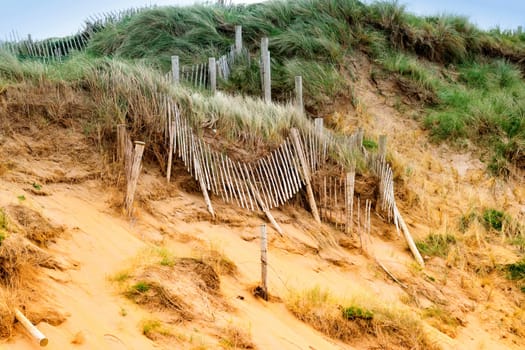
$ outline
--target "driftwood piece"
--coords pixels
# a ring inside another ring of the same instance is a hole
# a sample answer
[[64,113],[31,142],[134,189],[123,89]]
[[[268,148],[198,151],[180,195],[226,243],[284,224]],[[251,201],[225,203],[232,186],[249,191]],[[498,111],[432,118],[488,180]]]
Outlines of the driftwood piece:
[[43,347],[47,346],[48,342],[48,338],[36,327],[31,323],[19,309],[15,309],[15,316],[16,318],[20,323],[29,333],[37,342],[39,346]]

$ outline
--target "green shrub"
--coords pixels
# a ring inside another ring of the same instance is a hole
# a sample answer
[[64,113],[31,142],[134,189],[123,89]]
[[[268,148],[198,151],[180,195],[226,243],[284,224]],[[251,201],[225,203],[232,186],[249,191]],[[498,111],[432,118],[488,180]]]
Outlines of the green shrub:
[[503,224],[507,219],[506,215],[504,212],[496,210],[497,209],[488,208],[490,209],[485,209],[482,215],[486,227],[494,229],[498,231],[502,231]]
[[7,230],[8,225],[7,216],[3,208],[0,208],[0,230]]
[[150,290],[151,286],[149,283],[142,281],[140,281],[130,287],[130,292],[133,293],[137,292],[141,294],[145,293]]
[[368,149],[370,150],[374,150],[378,148],[378,144],[375,141],[367,139],[364,139],[363,142],[363,146]]
[[351,320],[359,319],[368,320],[372,320],[373,318],[373,314],[371,311],[363,309],[357,306],[348,306],[350,307],[343,308],[342,311],[342,315],[344,319]]
[[416,245],[420,252],[427,255],[432,256],[446,257],[452,245],[456,243],[456,239],[455,236],[448,234],[431,234],[424,239],[424,240],[416,242]]
[[512,264],[508,264],[506,267],[507,273],[507,278],[511,280],[525,280],[525,259],[522,259],[522,260]]

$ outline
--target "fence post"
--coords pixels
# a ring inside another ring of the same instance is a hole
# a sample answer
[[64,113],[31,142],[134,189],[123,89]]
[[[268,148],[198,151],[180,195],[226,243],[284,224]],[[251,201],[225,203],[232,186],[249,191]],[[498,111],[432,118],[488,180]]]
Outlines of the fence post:
[[379,136],[378,145],[378,153],[380,158],[384,161],[386,160],[386,154],[387,140],[387,136],[385,135],[381,135]]
[[346,174],[346,197],[347,195],[346,202],[347,213],[346,222],[346,234],[352,233],[353,229],[353,218],[352,220],[353,212],[353,202],[355,182],[355,169],[353,169]]
[[295,76],[295,84],[296,100],[296,104],[299,109],[301,113],[304,113],[303,96],[302,77],[303,76]]
[[211,93],[214,95],[216,92],[216,61],[214,57],[210,57],[209,60],[209,65],[210,87]]
[[172,75],[173,83],[178,84],[180,81],[179,59],[179,56],[171,56],[172,70]]
[[267,301],[268,299],[267,275],[267,235],[266,224],[262,224],[261,227],[261,281],[263,293],[263,299]]
[[294,128],[290,129],[290,134],[293,140],[296,151],[298,155],[299,160],[302,170],[303,179],[306,185],[307,195],[310,206],[314,219],[317,223],[321,223],[311,184],[310,174],[308,166],[304,152],[299,135],[297,129]]
[[238,25],[239,26],[235,26],[235,50],[237,55],[241,54],[242,48],[242,26]]
[[141,168],[141,161],[143,153],[145,147],[145,143],[140,141],[135,141],[135,148],[133,154],[133,159],[131,167],[131,173],[129,178],[130,180],[127,185],[127,190],[126,194],[125,207],[127,211],[127,215],[131,217],[133,212],[133,204],[134,196]]
[[271,102],[271,76],[270,57],[270,53],[268,49],[269,42],[267,37],[261,38],[261,62],[262,72],[261,76],[262,80],[262,86],[264,101],[268,103]]
[[117,161],[120,163],[124,162],[126,149],[126,125],[124,124],[121,124],[117,125]]
[[264,79],[265,89],[264,91],[265,95],[265,101],[268,103],[272,102],[271,101],[271,68],[270,53],[269,50],[266,54],[265,63]]

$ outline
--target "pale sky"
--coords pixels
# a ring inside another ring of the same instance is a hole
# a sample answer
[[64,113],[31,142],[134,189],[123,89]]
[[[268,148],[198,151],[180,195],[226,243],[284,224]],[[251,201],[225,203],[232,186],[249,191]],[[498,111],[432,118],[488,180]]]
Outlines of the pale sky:
[[[169,5],[190,5],[197,2],[204,2],[199,0],[0,0],[0,40],[11,39],[13,30],[21,37],[25,37],[30,33],[34,39],[69,35],[77,32],[88,16],[110,11],[155,4],[160,6]],[[445,13],[463,15],[483,29],[489,29],[498,26],[504,29],[515,29],[520,25],[525,26],[525,0],[502,0],[498,1],[480,0],[435,0],[431,1],[415,0],[401,0],[400,3],[405,4],[409,12],[426,15],[432,15]],[[235,0],[236,3],[259,2],[261,0]]]

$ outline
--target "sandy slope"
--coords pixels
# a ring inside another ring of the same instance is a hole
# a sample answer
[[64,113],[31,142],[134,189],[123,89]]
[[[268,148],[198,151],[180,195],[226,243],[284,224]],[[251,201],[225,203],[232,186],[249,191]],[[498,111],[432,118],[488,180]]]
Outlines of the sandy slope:
[[[115,192],[95,178],[103,166],[91,159],[94,153],[81,134],[62,130],[40,142],[31,135],[20,135],[0,146],[1,150],[15,166],[0,178],[0,207],[19,203],[41,213],[52,222],[66,227],[66,234],[47,249],[72,267],[66,271],[43,270],[51,300],[45,300],[67,315],[67,321],[57,327],[42,323],[38,326],[50,337],[49,349],[178,349],[219,348],[220,328],[230,323],[248,330],[258,349],[367,349],[374,344],[359,340],[352,346],[329,339],[298,320],[277,300],[268,303],[251,296],[251,289],[259,282],[259,226],[265,218],[229,206],[213,198],[215,210],[221,216],[217,223],[211,222],[200,195],[185,192],[179,182],[189,180],[181,171],[174,178],[179,184],[167,186],[154,169],[147,167],[139,183],[137,218],[129,222],[115,208]],[[392,227],[373,214],[371,247],[366,255],[356,248],[344,248],[338,244],[342,236],[327,226],[317,227],[304,210],[289,206],[273,212],[287,234],[279,238],[270,226],[269,271],[270,293],[283,300],[290,291],[322,286],[341,298],[362,295],[389,305],[405,304],[408,296],[416,295],[418,306],[409,304],[413,311],[443,302],[462,323],[454,339],[428,325],[427,330],[444,349],[520,349],[525,343],[511,331],[513,313],[521,301],[509,283],[496,274],[488,276],[482,281],[456,268],[449,268],[449,262],[439,258],[428,259],[426,270],[416,269],[401,237],[396,236]],[[504,209],[516,217],[525,214],[525,184],[516,182],[506,183],[487,177],[474,149],[459,151],[430,144],[416,122],[407,118],[395,109],[390,86],[375,87],[365,78],[356,83],[354,92],[366,107],[358,119],[354,110],[347,110],[350,128],[359,125],[377,133],[386,133],[397,174],[399,206],[415,238],[422,238],[431,233],[457,232],[457,221],[468,210],[488,205]],[[200,320],[176,325],[185,340],[171,339],[154,342],[142,335],[141,321],[162,313],[152,313],[123,297],[109,277],[130,266],[145,249],[152,246],[165,247],[181,257],[198,257],[211,247],[221,252],[235,263],[239,271],[237,277],[221,277],[221,296],[231,307],[210,317],[212,321]],[[35,349],[35,345],[19,328],[14,337],[0,344],[0,349]],[[511,261],[516,256],[504,248],[486,247],[498,262]],[[386,266],[408,289],[392,281],[378,266],[374,258]],[[33,182],[44,183],[45,196],[37,196],[28,191]],[[26,200],[17,199],[23,194]]]
[[[142,238],[156,228],[144,223],[137,223],[133,225],[110,212],[107,206],[108,195],[94,182],[77,185],[55,185],[45,186],[50,196],[33,196],[26,193],[26,199],[23,204],[40,211],[54,223],[65,225],[68,229],[68,238],[61,239],[50,248],[51,252],[75,262],[79,267],[65,272],[49,271],[50,279],[48,284],[56,302],[69,317],[65,323],[57,327],[43,323],[38,326],[50,339],[49,349],[83,348],[88,349],[150,349],[160,347],[140,334],[140,321],[148,316],[146,312],[117,294],[108,277],[123,268],[128,260],[134,258],[147,244]],[[282,349],[350,349],[350,347],[330,340],[297,320],[280,304],[269,304],[256,299],[247,292],[247,284],[227,279],[223,285],[223,292],[226,299],[230,300],[236,309],[233,315],[250,326],[254,341],[261,349],[277,348]],[[175,225],[177,229],[198,236],[208,236],[211,241],[233,242],[223,247],[226,253],[240,263],[242,277],[252,276],[255,283],[258,269],[256,249],[246,249],[246,242],[238,237],[233,237],[230,229],[204,223]],[[0,182],[0,197],[3,205],[17,202],[19,193],[25,193],[21,187],[11,183]],[[36,346],[21,332],[3,346],[7,349],[32,349]],[[78,334],[82,333],[83,344],[71,344]],[[235,256],[234,251],[245,251],[246,255]],[[245,296],[244,300],[236,299],[237,294]],[[181,245],[178,251],[183,252],[188,249]],[[123,307],[127,312],[125,317],[120,314]],[[288,274],[297,274],[297,270],[288,270]],[[271,287],[279,282],[271,278]],[[252,248],[256,248],[257,243],[247,243]],[[177,243],[171,246],[177,251]]]

